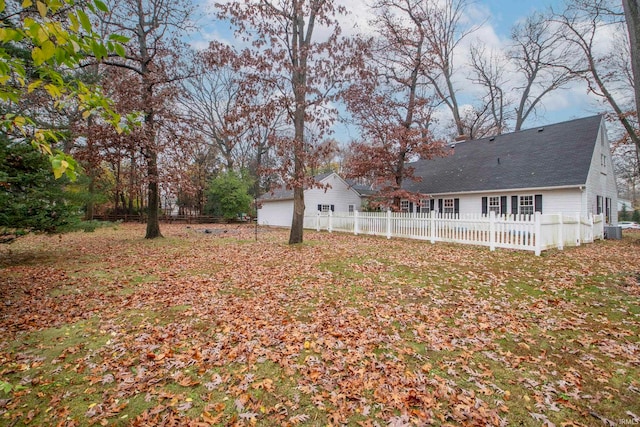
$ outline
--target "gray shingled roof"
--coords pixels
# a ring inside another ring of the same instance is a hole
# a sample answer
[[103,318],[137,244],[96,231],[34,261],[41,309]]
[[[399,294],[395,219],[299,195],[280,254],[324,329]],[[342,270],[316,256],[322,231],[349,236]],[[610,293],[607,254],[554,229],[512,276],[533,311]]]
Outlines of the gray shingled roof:
[[448,157],[417,161],[408,165],[415,168],[415,175],[423,177],[421,182],[405,182],[404,186],[407,190],[424,194],[436,194],[507,189],[555,187],[562,186],[585,185],[602,117],[598,115],[516,132],[483,139],[459,143],[455,146],[454,153]]
[[[288,190],[284,187],[279,187],[261,196],[261,200],[288,200],[293,199],[293,190]],[[350,187],[354,190],[361,196],[365,196],[370,195],[376,193],[368,186],[358,184],[351,180],[345,180]],[[315,182],[320,182],[324,179],[333,174],[335,172],[329,172],[314,176]]]

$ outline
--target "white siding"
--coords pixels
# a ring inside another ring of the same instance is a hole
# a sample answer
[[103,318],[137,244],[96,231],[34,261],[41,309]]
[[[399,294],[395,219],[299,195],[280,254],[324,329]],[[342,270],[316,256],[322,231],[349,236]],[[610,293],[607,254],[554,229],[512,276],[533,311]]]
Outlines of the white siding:
[[[585,200],[585,213],[597,214],[597,196],[611,199],[612,213],[609,223],[617,225],[617,190],[611,157],[610,147],[603,120],[598,137],[595,143],[594,151],[587,180],[587,190]],[[605,164],[602,166],[603,158]]]
[[[304,194],[305,202],[305,215],[309,215],[315,213],[319,205],[334,205],[334,212],[348,212],[349,205],[353,205],[356,210],[361,210],[361,199],[357,192],[349,187],[347,183],[336,174],[332,174],[321,181],[322,185],[330,184],[330,188],[316,188],[305,190]],[[293,200],[263,200],[261,208],[258,211],[258,223],[261,225],[291,227],[293,212]]]
[[551,214],[560,213],[571,215],[583,213],[582,204],[582,191],[578,188],[573,189],[545,190],[513,190],[498,192],[470,194],[457,194],[433,196],[436,200],[435,205],[437,211],[438,207],[438,199],[455,198],[459,198],[460,208],[460,215],[473,214],[482,214],[482,198],[496,196],[496,197],[507,196],[507,211],[503,213],[511,214],[512,210],[512,196],[529,196],[542,195],[542,212]]
[[305,201],[305,215],[316,212],[318,205],[334,205],[334,212],[348,212],[349,204],[354,205],[356,210],[361,210],[361,199],[357,192],[350,188],[347,183],[336,174],[332,174],[323,180],[321,184],[328,184],[332,187],[326,189],[320,188],[309,189],[304,192]]
[[273,201],[264,201],[260,209],[258,209],[258,224],[262,225],[290,227],[292,222],[293,210],[293,200],[277,200]]

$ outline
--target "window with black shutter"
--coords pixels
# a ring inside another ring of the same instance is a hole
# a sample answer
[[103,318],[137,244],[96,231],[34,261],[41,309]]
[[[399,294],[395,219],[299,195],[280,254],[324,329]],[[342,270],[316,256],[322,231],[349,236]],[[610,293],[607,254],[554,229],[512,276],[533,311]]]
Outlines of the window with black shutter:
[[539,212],[542,213],[542,208],[543,210],[542,203],[542,195],[535,195],[535,204],[534,206],[535,212]]

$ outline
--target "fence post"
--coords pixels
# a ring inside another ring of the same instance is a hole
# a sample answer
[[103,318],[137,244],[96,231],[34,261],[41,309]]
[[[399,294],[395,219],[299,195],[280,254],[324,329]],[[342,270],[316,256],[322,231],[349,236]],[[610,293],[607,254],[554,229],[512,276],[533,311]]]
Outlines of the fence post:
[[536,256],[540,256],[541,252],[542,246],[541,220],[542,216],[541,212],[536,211],[534,215],[534,219],[535,225],[534,223],[535,253]]
[[358,235],[359,233],[359,222],[358,224],[359,212],[356,210],[354,210],[354,235]]
[[433,211],[430,211],[430,241],[433,245],[435,243],[436,231],[436,223],[435,218],[436,220],[436,214],[435,210],[431,210]]
[[495,211],[490,211],[489,219],[489,223],[490,227],[489,226],[490,251],[495,251],[496,245],[496,215]]
[[330,209],[328,212],[328,230],[331,234],[333,230],[333,219],[332,221],[333,215],[333,213]]
[[389,239],[391,238],[392,226],[392,222],[391,224],[392,218],[392,213],[390,209],[387,212],[387,231],[386,236],[387,234],[387,239]]
[[319,232],[320,230],[320,221],[321,211],[317,211],[316,222],[316,231]]
[[558,228],[559,232],[559,239],[558,246],[557,246],[559,250],[563,250],[564,248],[564,226],[563,215],[564,214],[560,213],[558,214],[559,220]]
[[577,241],[577,246],[580,246],[582,242],[582,230],[581,217],[580,213],[576,213],[577,223],[577,231],[576,235],[578,236]]

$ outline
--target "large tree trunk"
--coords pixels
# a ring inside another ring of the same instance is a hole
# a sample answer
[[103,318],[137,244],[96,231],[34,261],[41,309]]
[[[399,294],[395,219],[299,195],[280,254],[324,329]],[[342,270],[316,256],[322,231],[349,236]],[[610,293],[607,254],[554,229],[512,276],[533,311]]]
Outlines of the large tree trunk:
[[294,119],[295,133],[294,148],[294,204],[291,230],[290,231],[289,244],[303,243],[303,231],[305,206],[304,201],[304,193],[305,169],[303,160],[304,150],[304,118],[305,112],[302,104],[298,104]]
[[289,244],[295,244],[303,242],[303,228],[305,204],[304,203],[304,188],[297,186],[294,190],[294,203],[292,223],[289,240]]
[[303,243],[304,207],[304,190],[306,170],[304,158],[305,152],[305,142],[304,133],[306,110],[307,74],[307,55],[313,27],[313,15],[309,20],[309,25],[307,29],[308,36],[305,40],[304,21],[302,15],[298,15],[302,11],[296,8],[292,23],[294,31],[292,37],[292,87],[294,94],[295,105],[294,116],[294,139],[293,143],[294,165],[294,203],[292,223],[289,240],[289,244]]
[[[636,114],[640,116],[640,4],[639,0],[622,0],[629,36],[630,44],[631,62],[634,80],[634,86],[636,106]],[[640,145],[638,145],[638,140],[636,139],[636,145],[640,150]]]
[[163,237],[160,231],[159,222],[159,197],[158,178],[157,155],[154,149],[149,150],[147,162],[148,162],[147,174],[149,180],[148,187],[148,207],[147,225],[145,238],[150,239]]

